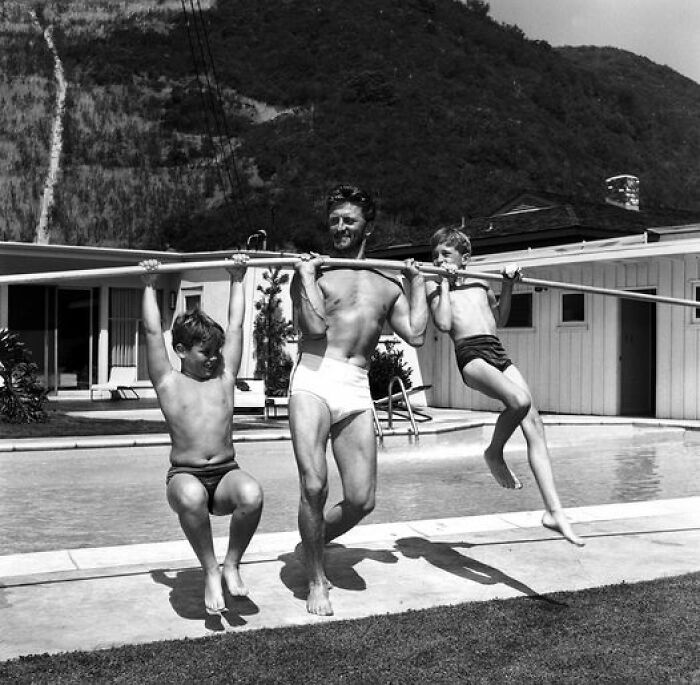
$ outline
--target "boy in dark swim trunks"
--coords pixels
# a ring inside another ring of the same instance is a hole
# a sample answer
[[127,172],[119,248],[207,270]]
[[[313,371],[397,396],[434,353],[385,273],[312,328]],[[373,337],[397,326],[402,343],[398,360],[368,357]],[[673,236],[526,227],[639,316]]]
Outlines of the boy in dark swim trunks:
[[[232,438],[235,380],[241,361],[242,329],[245,307],[242,283],[246,268],[246,257],[238,255],[231,259],[228,322],[227,331],[200,310],[189,311],[177,317],[172,328],[172,346],[180,361],[180,371],[175,370],[171,365],[164,341],[155,288],[159,263],[153,259],[140,263],[148,271],[144,274],[143,321],[146,338],[148,371],[169,429],[172,444],[166,490],[168,502],[178,516],[183,530],[203,568],[205,576],[204,602],[208,614],[219,614],[226,610],[222,581],[232,596],[246,596],[248,591],[239,574],[240,561],[257,527],[262,509],[262,490],[257,481],[237,466]],[[232,515],[228,549],[221,570],[214,552],[210,515]]]
[[[448,332],[453,339],[458,367],[465,383],[472,388],[502,402],[505,406],[496,423],[492,439],[484,454],[488,466],[497,482],[505,488],[518,489],[522,485],[504,461],[503,452],[504,446],[519,424],[526,438],[528,459],[546,507],[542,522],[546,527],[556,530],[572,543],[579,545],[585,544],[573,531],[562,509],[555,487],[542,421],[533,404],[528,385],[506,354],[496,333],[498,325],[505,325],[509,316],[513,284],[520,276],[518,265],[510,265],[503,270],[504,279],[499,300],[486,282],[461,276],[426,282],[429,304],[435,324],[441,331]],[[431,240],[434,264],[452,271],[465,268],[471,258],[471,245],[468,237],[458,228],[444,227],[435,232]]]

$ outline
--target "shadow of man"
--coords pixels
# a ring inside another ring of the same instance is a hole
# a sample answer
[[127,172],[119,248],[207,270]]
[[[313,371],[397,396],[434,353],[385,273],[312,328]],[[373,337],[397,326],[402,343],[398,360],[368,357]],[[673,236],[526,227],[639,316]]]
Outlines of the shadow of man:
[[[362,591],[366,589],[366,582],[354,567],[363,561],[369,560],[381,563],[398,563],[398,558],[391,550],[376,550],[365,548],[349,548],[337,543],[332,543],[326,546],[325,561],[326,576],[333,587],[354,591]],[[280,555],[277,560],[284,562],[280,574],[280,578],[284,585],[293,592],[295,599],[306,599],[308,592],[308,583],[304,563],[303,548],[300,542],[293,552]]]
[[173,572],[158,568],[150,573],[151,577],[156,583],[164,585],[170,589],[169,600],[173,609],[180,617],[190,620],[203,620],[207,629],[215,631],[220,631],[224,630],[223,620],[231,627],[243,626],[247,623],[243,617],[259,613],[259,607],[247,597],[232,597],[225,589],[224,594],[227,610],[222,616],[206,614],[204,600],[204,575],[202,569],[187,569]]
[[442,570],[483,585],[495,585],[500,583],[512,588],[530,598],[545,602],[549,604],[566,606],[560,602],[540,594],[524,583],[496,568],[460,553],[454,547],[472,547],[468,543],[460,542],[451,544],[443,542],[433,542],[420,537],[408,537],[395,540],[396,549],[405,557],[412,559],[424,558],[430,564]]

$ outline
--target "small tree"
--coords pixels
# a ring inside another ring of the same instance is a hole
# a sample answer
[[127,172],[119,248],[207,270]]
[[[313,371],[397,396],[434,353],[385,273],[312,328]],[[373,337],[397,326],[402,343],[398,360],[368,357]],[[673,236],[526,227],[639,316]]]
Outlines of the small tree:
[[255,377],[265,379],[265,391],[268,396],[283,396],[287,393],[293,361],[284,348],[284,344],[293,334],[293,323],[285,319],[282,314],[280,292],[289,279],[288,274],[280,274],[280,268],[264,272],[263,277],[267,282],[268,286],[258,285],[257,289],[263,295],[255,304],[257,312],[253,332],[256,360]]
[[393,343],[386,343],[386,351],[381,351],[378,347],[371,356],[368,373],[371,396],[375,400],[387,397],[389,382],[394,376],[398,376],[403,382],[407,390],[412,384],[410,378],[412,370],[403,359],[403,350],[395,347]]
[[0,328],[0,409],[0,414],[8,421],[14,423],[23,423],[42,422],[46,420],[46,414],[43,408],[46,399],[47,391],[39,382],[37,378],[37,365],[31,361],[31,353],[16,332]]

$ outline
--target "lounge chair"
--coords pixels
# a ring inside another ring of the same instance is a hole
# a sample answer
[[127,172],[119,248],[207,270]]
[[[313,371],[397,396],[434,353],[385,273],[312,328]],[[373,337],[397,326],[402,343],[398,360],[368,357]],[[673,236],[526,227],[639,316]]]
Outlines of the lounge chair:
[[138,400],[139,396],[136,392],[134,388],[137,378],[137,367],[113,366],[110,371],[108,383],[104,384],[95,384],[90,387],[90,399],[93,400],[95,392],[110,392],[110,400],[131,399]]
[[266,408],[265,406],[266,402],[265,393],[264,380],[260,379],[244,378],[237,378],[235,386],[235,396],[234,400],[235,412],[238,413],[241,409],[254,410],[260,410],[263,414]]

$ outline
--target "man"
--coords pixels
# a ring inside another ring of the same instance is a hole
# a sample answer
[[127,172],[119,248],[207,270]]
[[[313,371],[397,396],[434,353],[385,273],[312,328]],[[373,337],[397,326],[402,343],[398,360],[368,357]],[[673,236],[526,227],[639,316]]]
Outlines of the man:
[[[292,440],[299,472],[301,493],[298,519],[309,583],[307,610],[312,614],[329,615],[333,613],[329,598],[329,586],[323,564],[324,544],[349,530],[373,510],[376,484],[376,444],[367,371],[370,358],[377,345],[385,321],[412,346],[422,346],[428,315],[423,277],[412,260],[407,260],[404,272],[410,286],[408,297],[397,279],[375,270],[365,269],[323,267],[324,257],[305,255],[297,266],[291,288],[295,317],[301,330],[300,355],[291,380],[289,411]],[[333,256],[362,260],[375,212],[374,203],[368,194],[356,186],[340,185],[328,193],[327,206]],[[323,514],[328,490],[326,448],[329,436],[342,483],[343,500]]]

